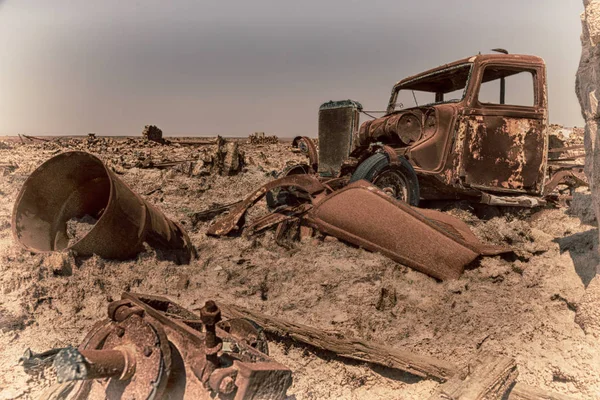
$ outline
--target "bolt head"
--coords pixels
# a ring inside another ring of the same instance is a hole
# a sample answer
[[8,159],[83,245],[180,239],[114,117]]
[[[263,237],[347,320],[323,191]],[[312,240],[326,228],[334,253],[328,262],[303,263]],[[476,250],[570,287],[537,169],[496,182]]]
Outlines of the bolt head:
[[221,312],[217,306],[213,301],[207,301],[205,306],[200,309],[200,314],[203,324],[208,325],[216,325],[221,319]]
[[151,347],[149,346],[145,346],[143,350],[143,352],[144,356],[149,357],[152,355],[153,351]]
[[233,392],[235,388],[235,383],[232,377],[228,376],[226,376],[221,382],[219,386],[219,392],[225,394],[229,394]]

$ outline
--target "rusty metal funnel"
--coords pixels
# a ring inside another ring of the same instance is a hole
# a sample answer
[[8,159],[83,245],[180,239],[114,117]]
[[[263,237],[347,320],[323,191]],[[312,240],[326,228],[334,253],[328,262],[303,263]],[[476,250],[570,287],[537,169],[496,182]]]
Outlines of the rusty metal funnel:
[[[163,213],[136,194],[95,156],[85,152],[74,151],[60,154],[45,162],[28,177],[18,196],[13,210],[12,227],[14,238],[29,251],[39,253],[71,249],[82,255],[96,254],[104,258],[124,259],[133,257],[141,250],[144,241],[155,247],[182,251],[187,262],[192,255],[192,247],[186,232],[179,224],[168,219]],[[90,231],[74,243],[70,243],[67,234],[67,221],[73,218],[81,218],[87,215],[98,218]]]

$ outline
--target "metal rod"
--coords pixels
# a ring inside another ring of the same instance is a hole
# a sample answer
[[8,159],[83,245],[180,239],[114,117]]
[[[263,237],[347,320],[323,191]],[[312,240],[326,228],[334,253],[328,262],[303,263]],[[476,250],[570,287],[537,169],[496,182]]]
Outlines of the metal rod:
[[80,351],[72,347],[60,350],[55,359],[54,364],[59,382],[79,380],[83,380],[107,378],[128,379],[132,376],[135,370],[135,364],[125,351],[115,349],[107,350],[84,350]]

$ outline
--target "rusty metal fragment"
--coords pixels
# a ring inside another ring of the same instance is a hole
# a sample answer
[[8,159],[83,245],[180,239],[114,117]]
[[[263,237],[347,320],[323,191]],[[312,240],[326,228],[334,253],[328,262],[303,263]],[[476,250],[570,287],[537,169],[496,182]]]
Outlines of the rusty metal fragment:
[[309,164],[312,169],[312,172],[317,172],[319,162],[318,158],[319,154],[316,146],[314,142],[311,138],[304,136],[299,136],[294,138],[292,144],[292,149],[297,149],[308,156],[309,160]]
[[562,183],[569,182],[570,180],[574,181],[574,186],[589,186],[587,179],[583,171],[583,166],[579,167],[575,167],[563,170],[558,170],[552,177],[545,185],[544,190],[544,195],[548,195],[557,188],[558,185]]
[[194,226],[200,222],[204,222],[209,221],[213,219],[219,215],[225,212],[230,210],[241,202],[241,200],[226,204],[214,204],[207,209],[199,212],[190,213],[189,216]]
[[265,196],[271,190],[283,187],[292,187],[297,188],[305,192],[310,196],[314,196],[319,193],[323,192],[326,188],[316,177],[309,175],[290,175],[272,181],[261,187],[249,196],[241,203],[237,206],[226,216],[218,220],[208,228],[207,234],[214,236],[222,236],[227,235],[240,228],[239,223],[249,208]]
[[264,334],[255,323],[244,319],[230,319],[220,322],[222,312],[213,301],[208,301],[197,315],[163,297],[124,293],[122,299],[109,304],[109,319],[96,324],[77,349],[71,348],[62,349],[53,361],[60,381],[76,381],[67,399],[76,400],[91,398],[122,399],[126,398],[145,399],[175,398],[184,400],[224,398],[233,400],[264,399],[283,400],[292,381],[291,370],[273,360],[260,350],[268,350]]
[[[179,251],[181,262],[188,262],[193,252],[193,248],[186,232],[180,224],[169,219],[159,210],[136,194],[95,156],[84,152],[75,151],[60,154],[45,162],[28,177],[15,202],[12,219],[12,229],[15,240],[28,250],[37,253],[70,250],[85,256],[96,254],[104,258],[126,259],[132,257],[142,250],[144,241],[155,247]],[[89,222],[90,230],[84,235],[71,238],[66,225],[75,220]]]
[[280,208],[276,211],[261,218],[255,221],[244,229],[244,236],[252,236],[272,227],[287,221],[293,220],[304,214],[312,207],[310,203],[305,203],[295,207],[289,206]]

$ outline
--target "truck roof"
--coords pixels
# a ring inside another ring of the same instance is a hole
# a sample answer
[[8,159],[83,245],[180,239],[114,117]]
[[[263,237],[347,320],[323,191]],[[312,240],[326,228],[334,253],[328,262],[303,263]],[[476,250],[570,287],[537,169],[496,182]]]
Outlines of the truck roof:
[[[544,65],[544,60],[538,56],[514,54],[479,54],[446,64],[437,67],[403,79],[396,83],[395,87],[404,86],[410,87],[413,82],[419,81],[429,76],[442,72],[454,69],[466,64],[472,64],[476,62],[482,62],[491,60],[498,61],[502,61],[511,63],[525,63],[533,65]],[[412,89],[419,90],[419,86],[425,86],[423,85],[417,85]]]

